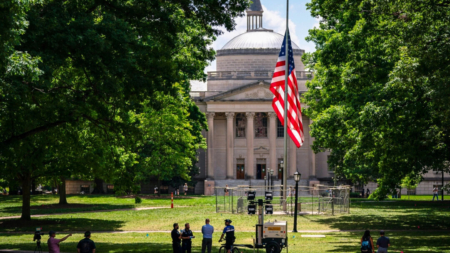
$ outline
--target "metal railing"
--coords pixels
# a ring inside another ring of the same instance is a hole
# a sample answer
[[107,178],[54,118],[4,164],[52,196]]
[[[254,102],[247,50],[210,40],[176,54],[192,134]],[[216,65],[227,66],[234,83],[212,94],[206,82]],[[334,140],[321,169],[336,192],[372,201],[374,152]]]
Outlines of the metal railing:
[[[212,71],[207,73],[208,78],[209,80],[232,79],[258,79],[258,80],[262,78],[265,79],[271,79],[273,75],[273,71]],[[298,79],[311,79],[313,76],[312,72],[306,71],[296,71],[297,80]]]

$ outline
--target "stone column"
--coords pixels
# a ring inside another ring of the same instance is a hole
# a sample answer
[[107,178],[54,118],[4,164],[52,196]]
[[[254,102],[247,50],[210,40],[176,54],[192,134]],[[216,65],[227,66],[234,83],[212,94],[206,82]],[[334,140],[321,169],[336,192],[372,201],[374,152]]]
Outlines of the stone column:
[[247,164],[246,168],[247,174],[250,178],[254,179],[255,172],[254,161],[254,149],[253,145],[254,133],[254,119],[255,113],[253,112],[248,112],[246,113],[247,121],[246,131],[247,147],[247,160],[246,164]]
[[233,125],[235,113],[233,112],[228,112],[224,114],[226,114],[227,122],[227,139],[226,143],[227,147],[226,151],[227,153],[227,172],[226,170],[227,179],[234,179],[233,167],[234,161],[233,162],[234,142],[234,136]]
[[287,176],[288,178],[293,176],[295,172],[296,170],[297,172],[297,166],[296,162],[297,162],[296,158],[297,148],[295,144],[292,140],[288,134],[289,142],[289,149],[288,153],[289,157],[288,159],[289,167],[289,172]]
[[270,166],[269,168],[275,171],[275,175],[278,175],[277,156],[276,158],[277,150],[276,142],[277,134],[277,117],[276,113],[272,112],[268,112],[269,120],[269,140],[270,146],[269,151],[270,149],[270,156],[269,154],[270,160]]
[[206,113],[208,124],[208,134],[207,143],[208,159],[207,178],[212,179],[214,178],[214,163],[213,159],[214,155],[213,149],[214,135],[214,117],[215,113],[213,112],[209,112],[207,113]]

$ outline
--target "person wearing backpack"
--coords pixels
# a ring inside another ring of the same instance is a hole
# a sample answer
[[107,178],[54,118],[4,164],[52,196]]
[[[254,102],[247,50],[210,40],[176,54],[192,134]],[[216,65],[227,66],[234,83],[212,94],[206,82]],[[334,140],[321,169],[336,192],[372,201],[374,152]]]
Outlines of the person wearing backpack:
[[368,230],[366,230],[362,238],[361,239],[361,253],[374,253],[375,251],[375,250],[372,237],[371,238],[370,231]]

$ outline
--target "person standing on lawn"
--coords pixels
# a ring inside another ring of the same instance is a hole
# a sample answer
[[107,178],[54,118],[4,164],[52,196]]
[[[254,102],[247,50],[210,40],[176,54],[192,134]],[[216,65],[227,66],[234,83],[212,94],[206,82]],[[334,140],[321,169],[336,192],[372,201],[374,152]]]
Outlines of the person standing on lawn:
[[210,225],[210,219],[206,219],[205,221],[205,225],[202,228],[203,239],[202,242],[202,253],[205,253],[207,248],[207,252],[210,253],[211,253],[212,243],[212,235],[214,231],[214,227]]
[[181,238],[182,240],[182,253],[191,253],[192,243],[192,239],[196,238],[194,237],[191,229],[190,231],[190,227],[189,223],[186,223],[185,226],[185,230],[182,230]]
[[65,237],[61,239],[56,239],[56,232],[50,230],[49,235],[50,236],[47,242],[49,250],[49,253],[60,253],[60,242],[66,241],[65,240],[69,237],[73,235],[71,234],[70,234]]
[[181,235],[179,231],[178,230],[179,228],[178,223],[174,223],[173,226],[174,229],[172,230],[171,235],[172,239],[173,253],[181,253]]
[[366,230],[362,238],[361,239],[361,253],[373,253],[375,252],[375,248],[374,246],[372,236],[371,238],[370,231],[368,230]]
[[188,187],[187,183],[185,183],[184,188],[184,195],[186,196],[188,191]]
[[432,200],[433,202],[436,196],[437,201],[438,199],[439,201],[438,187],[435,186],[433,189],[433,200]]
[[84,235],[85,237],[84,239],[80,240],[77,246],[77,252],[80,253],[95,253],[96,251],[96,247],[94,242],[90,239],[91,237],[91,233],[90,231],[86,231]]
[[367,199],[370,195],[370,191],[368,187],[366,191]]
[[380,237],[377,241],[377,243],[378,253],[387,253],[390,246],[390,239],[387,237],[385,237],[385,233],[384,231],[380,231]]

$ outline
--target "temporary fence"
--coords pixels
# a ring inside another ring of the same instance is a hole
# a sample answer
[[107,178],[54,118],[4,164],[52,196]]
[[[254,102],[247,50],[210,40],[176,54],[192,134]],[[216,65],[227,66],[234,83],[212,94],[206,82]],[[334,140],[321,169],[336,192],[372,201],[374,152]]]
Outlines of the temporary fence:
[[[252,206],[252,202],[262,199],[267,202],[266,206],[272,214],[277,215],[283,214],[292,216],[295,212],[295,186],[289,185],[285,190],[282,185],[266,186],[262,187],[256,186],[241,185],[236,187],[215,187],[216,207],[216,212],[221,213],[237,213],[246,214]],[[324,185],[316,185],[313,187],[303,186],[299,186],[298,191],[298,208],[297,210],[299,214],[309,214],[332,215],[344,213],[350,213],[350,186],[344,186],[332,187]],[[282,198],[285,194],[286,198]]]

